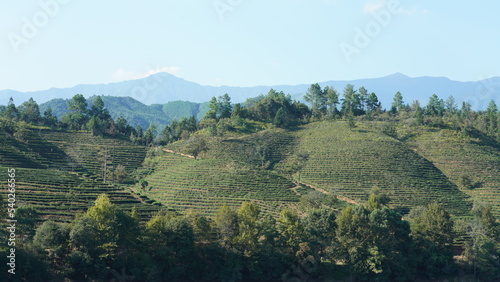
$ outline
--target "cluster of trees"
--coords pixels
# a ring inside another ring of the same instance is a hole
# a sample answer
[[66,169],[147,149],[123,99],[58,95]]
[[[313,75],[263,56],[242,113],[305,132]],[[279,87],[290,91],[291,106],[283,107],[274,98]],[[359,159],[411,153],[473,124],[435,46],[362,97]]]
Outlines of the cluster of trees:
[[[352,84],[347,84],[343,91],[343,97],[341,100],[339,93],[332,87],[327,86],[322,89],[318,83],[311,85],[304,98],[307,102],[311,104],[311,109],[313,117],[317,119],[333,119],[345,116],[356,116],[363,115],[368,113],[382,110],[381,105],[376,94],[372,92],[370,94],[364,87],[360,87],[357,91]],[[340,112],[337,106],[340,104]]]
[[41,124],[50,126],[54,126],[58,123],[57,118],[52,114],[52,110],[49,109],[43,113],[43,116],[41,115],[39,107],[37,103],[31,98],[17,107],[14,103],[12,96],[9,101],[7,106],[0,105],[0,117],[2,117],[12,121],[23,121],[27,123],[36,124]]
[[101,195],[87,212],[78,216],[69,224],[46,221],[35,229],[35,224],[25,226],[23,238],[18,247],[20,277],[32,281],[64,277],[72,279],[99,280],[115,278],[117,273],[143,281],[172,281],[177,279],[231,281],[246,279],[258,281],[272,281],[292,279],[303,281],[313,277],[333,278],[341,272],[357,280],[411,280],[417,277],[432,279],[456,274],[458,267],[481,279],[500,279],[498,263],[500,252],[500,226],[487,206],[476,207],[474,219],[462,225],[470,235],[466,243],[465,257],[459,266],[453,258],[454,222],[443,207],[434,203],[411,212],[409,221],[403,220],[400,214],[384,205],[388,199],[382,195],[372,194],[365,205],[348,206],[338,213],[325,201],[304,201],[306,209],[301,211],[286,209],[276,218],[262,215],[258,206],[253,202],[244,202],[237,210],[223,205],[212,220],[189,211],[182,215],[163,210],[143,224],[135,208],[129,214],[117,208],[106,195]]
[[297,101],[292,101],[291,96],[271,89],[266,95],[261,95],[255,98],[250,98],[243,104],[238,103],[233,105],[230,97],[227,93],[217,98],[213,97],[209,104],[209,110],[205,115],[198,125],[200,129],[208,128],[210,136],[221,136],[228,131],[234,131],[247,132],[252,129],[252,121],[268,123],[275,125],[277,127],[286,127],[309,118],[310,112],[306,105]]
[[427,105],[422,106],[418,100],[413,101],[411,105],[404,103],[402,95],[398,92],[394,97],[391,109],[388,113],[395,119],[408,119],[413,120],[412,124],[417,125],[427,125],[444,128],[448,127],[457,130],[464,136],[472,136],[483,135],[500,142],[500,113],[494,100],[491,100],[485,111],[473,111],[470,104],[465,102],[459,107],[455,101],[454,96],[449,96],[445,101],[434,94],[430,97]]
[[[11,97],[7,106],[0,106],[0,116],[11,122],[24,122],[32,125],[45,126],[56,129],[83,130],[87,130],[96,136],[123,137],[129,138],[133,143],[149,146],[157,143],[156,137],[157,137],[156,126],[151,123],[149,128],[144,131],[140,125],[135,128],[130,125],[126,119],[120,116],[115,121],[111,116],[106,108],[105,103],[99,95],[92,100],[91,107],[86,98],[81,94],[75,94],[67,103],[69,111],[59,119],[54,115],[50,107],[41,116],[38,104],[32,98],[16,107]],[[170,127],[175,126],[175,122]],[[192,124],[192,119],[189,120]]]
[[71,100],[67,101],[69,112],[62,116],[60,120],[54,115],[50,107],[41,116],[38,104],[31,98],[27,101],[16,107],[11,96],[7,107],[0,108],[0,115],[12,121],[22,121],[34,125],[42,125],[57,128],[64,128],[74,130],[90,130],[96,135],[102,135],[107,134],[112,135],[116,135],[116,127],[114,122],[104,104],[102,99],[99,95],[94,99],[91,107],[89,107],[87,101],[82,94],[77,94]]
[[350,84],[346,85],[341,96],[333,87],[327,86],[323,88],[317,83],[310,86],[304,98],[310,106],[291,99],[290,95],[272,89],[265,95],[247,99],[245,103],[232,104],[228,94],[212,98],[209,103],[209,110],[200,122],[193,116],[179,120],[174,120],[158,134],[156,127],[153,123],[145,130],[139,126],[135,128],[129,125],[125,118],[119,117],[116,121],[112,119],[100,96],[95,97],[90,108],[84,96],[79,93],[66,103],[70,111],[58,120],[50,108],[41,115],[36,102],[32,98],[16,108],[11,97],[7,106],[0,106],[0,117],[15,121],[22,121],[32,124],[72,130],[89,130],[96,135],[123,136],[136,143],[148,146],[158,144],[163,145],[182,139],[188,139],[196,130],[208,128],[210,136],[221,136],[228,131],[248,132],[252,130],[252,121],[267,123],[280,127],[285,127],[316,120],[345,118],[351,127],[355,127],[355,117],[370,119],[377,118],[381,120],[402,119],[412,119],[414,125],[451,126],[469,137],[477,131],[500,141],[500,113],[495,101],[491,101],[486,111],[473,111],[470,104],[463,102],[460,109],[451,95],[445,101],[435,94],[431,96],[426,106],[421,106],[418,100],[406,105],[402,94],[397,91],[389,110],[383,109],[376,94],[363,87],[356,89]]

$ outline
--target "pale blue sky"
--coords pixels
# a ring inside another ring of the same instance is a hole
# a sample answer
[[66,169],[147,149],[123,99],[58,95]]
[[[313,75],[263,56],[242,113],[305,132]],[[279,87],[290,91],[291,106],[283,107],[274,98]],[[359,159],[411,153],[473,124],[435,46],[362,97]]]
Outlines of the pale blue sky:
[[[0,88],[24,91],[40,90],[52,87],[68,87],[84,83],[105,83],[140,77],[148,73],[167,71],[179,77],[205,85],[220,85],[243,86],[311,83],[320,81],[379,77],[398,72],[411,76],[442,76],[461,81],[474,81],[500,75],[500,16],[500,1],[489,0],[479,1],[375,0],[369,1],[327,0],[166,0],[126,1],[27,0],[23,1],[0,1]],[[368,37],[368,41],[359,39],[359,29]],[[373,13],[386,16],[377,21]],[[48,3],[48,7],[42,7],[41,3]]]

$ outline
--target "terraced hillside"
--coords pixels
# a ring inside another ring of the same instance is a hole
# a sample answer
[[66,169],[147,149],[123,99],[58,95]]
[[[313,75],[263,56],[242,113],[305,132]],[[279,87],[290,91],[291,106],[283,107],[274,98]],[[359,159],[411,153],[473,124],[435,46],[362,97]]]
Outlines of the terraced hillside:
[[[22,136],[17,135],[13,136],[0,130],[0,170],[5,172],[9,168],[14,168],[16,172],[16,194],[17,204],[34,206],[41,215],[42,219],[51,219],[61,221],[70,221],[76,213],[86,211],[99,194],[105,193],[109,195],[112,202],[119,204],[119,207],[125,210],[129,210],[135,205],[141,215],[145,218],[160,207],[144,203],[130,192],[109,183],[104,183],[100,173],[102,167],[97,156],[102,149],[108,147],[110,164],[126,163],[130,171],[137,167],[143,160],[146,148],[131,145],[124,141],[109,140],[92,136],[85,133],[70,133],[39,130],[28,130],[23,132]],[[78,158],[71,154],[72,150],[79,150]]]
[[[419,132],[412,138],[406,142],[420,154],[429,160],[438,168],[454,183],[465,193],[471,196],[475,201],[492,205],[493,211],[496,217],[500,217],[500,147],[496,144],[487,140],[479,138],[465,138],[460,136],[457,132],[447,129],[431,129],[421,128]],[[470,179],[470,185],[464,187],[464,178]]]
[[211,158],[236,160],[249,163],[261,167],[274,168],[282,161],[293,153],[294,147],[296,140],[290,131],[282,129],[271,129],[253,134],[245,135],[238,137],[232,137],[223,139],[218,142],[210,142],[210,147],[205,156]]
[[378,188],[388,194],[392,200],[390,205],[405,213],[413,207],[427,204],[433,201],[441,202],[452,214],[459,216],[467,215],[471,207],[471,203],[467,196],[437,168],[430,162],[409,148],[403,143],[382,133],[380,129],[380,124],[373,122],[358,123],[358,127],[350,130],[345,121],[312,123],[295,132],[298,144],[295,150],[309,153],[310,157],[302,170],[301,181],[325,189],[360,202],[366,201],[368,195],[373,188]]
[[147,147],[134,145],[125,140],[110,138],[96,137],[88,132],[74,132],[40,131],[41,138],[54,145],[63,151],[69,157],[64,160],[67,168],[68,167],[72,170],[85,171],[97,175],[102,175],[104,167],[111,168],[119,164],[123,165],[129,173],[141,165],[146,155]]
[[146,195],[163,203],[169,208],[181,211],[188,209],[192,209],[205,215],[213,216],[223,203],[237,208],[243,201],[255,200],[261,207],[263,211],[276,214],[282,207],[298,201],[299,197],[292,189],[295,185],[287,179],[280,176],[270,171],[265,170],[240,161],[216,159],[194,159],[172,153],[166,153],[157,166],[154,173],[146,178],[149,184]]

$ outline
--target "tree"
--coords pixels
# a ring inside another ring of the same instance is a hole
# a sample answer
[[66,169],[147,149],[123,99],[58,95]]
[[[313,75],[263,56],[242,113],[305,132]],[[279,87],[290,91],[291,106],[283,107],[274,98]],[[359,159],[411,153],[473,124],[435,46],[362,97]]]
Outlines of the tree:
[[117,131],[125,136],[129,136],[133,131],[134,133],[134,129],[133,127],[129,125],[128,121],[122,116],[119,116],[116,121],[115,124],[116,129]]
[[208,106],[209,110],[207,112],[204,117],[206,119],[212,119],[216,120],[218,111],[217,99],[216,97],[212,97],[210,101]]
[[401,93],[398,91],[394,96],[393,101],[391,105],[391,107],[395,109],[395,110],[399,112],[404,106],[403,98]]
[[144,139],[145,146],[150,146],[154,144],[156,137],[156,127],[152,122],[149,127],[144,134],[143,140]]
[[369,268],[366,263],[370,255],[369,248],[370,250],[369,239],[371,237],[369,225],[369,212],[361,205],[357,206],[349,206],[343,209],[336,219],[337,226],[336,235],[340,245],[339,247],[340,257],[345,259],[349,265],[355,269],[359,273],[369,273]]
[[209,148],[208,146],[205,138],[198,136],[192,136],[187,142],[184,150],[187,154],[192,155],[196,160],[200,153],[201,153],[208,150]]
[[369,94],[368,93],[367,89],[365,87],[361,86],[358,90],[360,102],[360,110],[366,112],[366,103],[368,99]]
[[303,220],[304,225],[304,229],[307,234],[309,243],[313,248],[317,248],[321,256],[326,256],[326,249],[332,245],[335,237],[335,231],[337,227],[336,220],[336,216],[333,209],[318,208],[320,209],[312,209],[307,212]]
[[217,106],[216,108],[218,116],[218,119],[229,118],[231,117],[232,109],[231,100],[230,96],[227,93],[222,96],[218,96]]
[[445,104],[443,100],[439,98],[436,94],[433,94],[430,98],[427,105],[426,110],[428,114],[433,115],[437,115],[442,116],[444,112],[445,106]]
[[92,207],[90,207],[86,214],[88,217],[95,221],[97,229],[102,232],[104,236],[112,237],[116,235],[112,232],[114,221],[116,220],[117,208],[114,204],[112,204],[109,198],[106,194],[100,194]]
[[149,185],[148,181],[147,181],[143,179],[140,181],[140,183],[141,189],[144,190],[145,190],[145,188]]
[[220,237],[222,241],[223,245],[227,246],[231,245],[235,238],[238,234],[239,229],[238,220],[238,215],[236,211],[225,204],[219,209],[219,210],[215,216],[214,220],[214,224]]
[[73,96],[71,100],[67,101],[67,105],[69,110],[83,115],[88,113],[88,108],[87,110],[88,105],[86,100],[82,94],[77,94]]
[[497,114],[498,110],[498,108],[494,100],[492,99],[489,103],[486,111],[488,114],[493,115]]
[[375,193],[371,193],[373,194],[370,194],[368,200],[366,204],[366,208],[371,212],[375,210],[383,208],[386,204],[387,205],[390,200],[388,196],[384,194]]
[[12,97],[10,97],[8,103],[6,111],[6,117],[11,120],[16,120],[19,118],[19,114],[18,110],[15,105]]
[[117,182],[121,183],[122,182],[127,178],[127,173],[126,169],[123,165],[119,164],[114,171],[113,175]]
[[53,111],[51,107],[49,107],[43,114],[43,119],[42,119],[44,124],[51,127],[55,127],[57,125],[58,121],[56,116],[54,114],[53,116]]
[[20,105],[18,109],[20,117],[20,119],[28,123],[38,124],[42,119],[40,113],[38,104],[32,99],[34,98],[30,98],[29,100]]
[[285,111],[281,107],[276,113],[275,118],[274,116],[273,124],[278,127],[285,127],[286,125],[286,120]]
[[61,121],[69,126],[69,128],[75,130],[79,130],[86,125],[89,119],[88,112],[88,108],[87,110],[88,105],[86,100],[82,94],[76,94],[72,99],[67,101],[67,105],[70,112],[66,113],[62,118]]
[[158,280],[161,278],[169,280],[173,280],[178,277],[186,274],[189,265],[192,261],[194,254],[194,235],[193,230],[187,219],[183,217],[176,216],[170,213],[163,212],[158,214],[146,223],[146,227],[145,238],[148,243],[146,247],[157,270],[152,274],[151,280]]
[[36,233],[33,240],[33,243],[42,247],[45,249],[56,249],[61,247],[65,245],[69,238],[69,233],[70,231],[66,225],[58,223],[48,220],[41,225],[37,228]]
[[35,234],[36,230],[36,223],[38,219],[38,212],[34,207],[30,206],[21,206],[17,209],[16,214],[17,225],[16,231],[19,230],[19,234],[22,242],[26,240],[24,239],[31,240]]
[[456,113],[458,109],[456,104],[455,101],[454,97],[450,95],[447,99],[445,103],[446,109],[447,112],[451,114],[455,114]]
[[468,239],[465,244],[465,249],[464,253],[467,260],[471,266],[475,278],[483,279],[490,281],[500,278],[500,270],[498,267],[498,259],[500,256],[500,225],[496,220],[491,211],[491,206],[479,204],[475,204],[472,211],[474,218],[465,224],[465,231],[468,236]]
[[302,225],[300,223],[300,218],[295,210],[284,209],[282,210],[278,219],[278,231],[280,236],[279,241],[280,239],[282,245],[293,250],[298,250],[300,244],[304,239],[304,234]]
[[371,112],[375,111],[381,107],[381,104],[378,99],[377,95],[373,92],[367,97],[366,103],[367,111]]
[[349,206],[342,211],[336,220],[338,226],[336,235],[340,245],[339,253],[340,257],[345,259],[350,266],[360,275],[360,280],[375,280],[379,279],[383,281],[406,280],[411,280],[413,273],[412,267],[409,259],[410,251],[409,247],[410,243],[410,228],[408,223],[402,220],[400,214],[386,207],[380,207],[371,211],[361,204],[356,206]]
[[260,230],[259,221],[260,209],[255,202],[243,202],[237,212],[238,218],[238,234],[234,240],[237,245],[242,249],[247,256],[249,256],[253,253],[256,253]]
[[87,130],[90,130],[94,136],[98,136],[102,134],[100,122],[96,116],[92,116],[92,118],[87,122],[86,126]]
[[415,111],[416,124],[419,125],[423,125],[424,123],[424,113],[422,109],[423,108],[418,107]]
[[331,119],[335,118],[336,113],[338,112],[337,107],[338,102],[339,104],[338,94],[336,90],[332,87],[326,86],[324,90],[326,101],[325,105],[326,104],[328,108],[328,117]]
[[96,96],[92,102],[92,106],[89,112],[90,117],[91,116],[95,116],[101,120],[106,121],[110,119],[111,117],[108,111],[105,107],[104,101],[102,100],[101,96]]
[[322,116],[325,112],[325,105],[327,101],[326,94],[321,88],[319,84],[315,83],[310,86],[305,95],[304,98],[305,101],[310,103],[311,105],[313,115],[318,118]]
[[347,84],[344,89],[343,94],[344,98],[342,100],[342,104],[341,111],[344,116],[347,116],[350,112],[354,115],[359,115],[363,114],[361,98],[359,94],[355,89],[354,91],[354,86],[351,84]]
[[452,245],[455,237],[453,228],[454,224],[449,213],[438,203],[432,203],[413,216],[411,228],[411,235],[416,244],[418,255],[417,260],[420,271],[432,278],[443,274],[450,273],[453,268],[453,260]]

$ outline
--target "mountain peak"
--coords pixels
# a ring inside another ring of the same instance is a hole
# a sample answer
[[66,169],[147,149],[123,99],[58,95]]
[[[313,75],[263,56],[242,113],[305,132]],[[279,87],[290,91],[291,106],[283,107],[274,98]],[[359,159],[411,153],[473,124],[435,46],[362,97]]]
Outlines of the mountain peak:
[[396,73],[386,76],[388,78],[402,79],[409,78],[409,77],[401,73],[397,72]]

